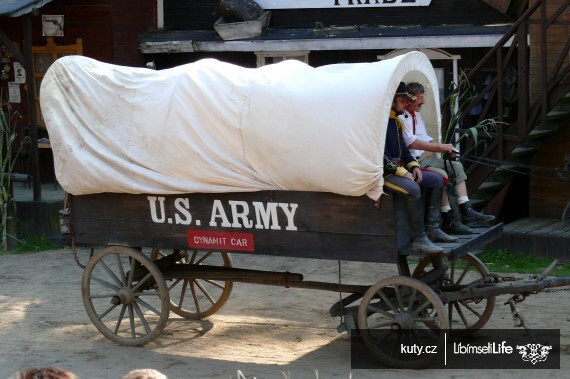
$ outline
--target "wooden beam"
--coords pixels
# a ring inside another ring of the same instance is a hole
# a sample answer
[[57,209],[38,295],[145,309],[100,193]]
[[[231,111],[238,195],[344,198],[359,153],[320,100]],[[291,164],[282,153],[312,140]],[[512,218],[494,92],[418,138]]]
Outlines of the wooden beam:
[[24,52],[25,62],[24,66],[26,70],[27,97],[29,113],[28,118],[29,118],[31,145],[32,173],[32,184],[34,201],[41,201],[41,186],[40,177],[39,158],[37,140],[38,140],[37,127],[37,122],[35,110],[35,92],[36,94],[33,66],[32,43],[32,29],[31,14],[25,14],[22,19],[24,40]]
[[[352,38],[265,40],[213,41],[173,40],[161,42],[144,42],[140,44],[142,54],[206,52],[253,52],[276,51],[291,51],[306,50],[313,51],[336,50],[353,50],[398,49],[404,46],[416,48],[438,48],[443,49],[448,48],[493,47],[504,35],[463,35],[393,37],[375,38]],[[508,41],[504,46],[509,46],[512,41]]]

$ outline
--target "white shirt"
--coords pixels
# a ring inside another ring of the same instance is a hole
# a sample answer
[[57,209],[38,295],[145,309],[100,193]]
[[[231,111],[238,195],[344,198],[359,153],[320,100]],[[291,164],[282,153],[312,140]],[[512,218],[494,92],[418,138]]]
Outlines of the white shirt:
[[[426,127],[424,121],[423,121],[419,112],[416,112],[413,114],[405,110],[404,109],[403,114],[398,116],[404,124],[404,139],[407,145],[408,146],[418,139],[421,141],[430,142],[434,139],[428,135]],[[413,157],[417,157],[421,156],[425,152],[422,150],[409,149]],[[414,117],[415,119],[415,134],[414,131]]]

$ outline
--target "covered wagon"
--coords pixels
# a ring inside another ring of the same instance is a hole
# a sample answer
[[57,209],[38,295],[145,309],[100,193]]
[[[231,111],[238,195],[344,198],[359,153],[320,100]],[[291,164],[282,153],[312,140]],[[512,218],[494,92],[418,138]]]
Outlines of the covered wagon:
[[[337,291],[350,294],[331,308],[331,315],[342,317],[339,330],[359,331],[371,353],[384,363],[396,367],[423,367],[433,359],[433,355],[395,356],[378,343],[374,329],[399,334],[424,330],[431,343],[442,344],[442,332],[452,328],[469,334],[484,326],[492,313],[496,294],[511,291],[502,287],[476,295],[468,291],[491,280],[486,266],[471,252],[500,235],[503,225],[475,229],[475,233],[443,246],[446,255],[422,257],[412,273],[409,265],[410,233],[400,199],[383,193],[383,148],[391,103],[399,81],[420,81],[427,89],[422,115],[434,135],[439,135],[439,98],[437,81],[431,64],[423,53],[414,52],[386,61],[313,67],[293,60],[255,69],[245,68],[210,59],[160,71],[112,65],[77,56],[64,57],[53,63],[42,82],[40,103],[53,149],[57,180],[69,195],[72,245],[104,246],[91,257],[83,273],[82,290],[86,310],[93,323],[108,339],[124,345],[143,345],[158,337],[166,325],[170,311],[187,318],[204,318],[219,310],[229,297],[234,282],[240,282]],[[306,281],[301,274],[233,268],[230,253],[340,260],[397,263],[400,275],[369,285]]]

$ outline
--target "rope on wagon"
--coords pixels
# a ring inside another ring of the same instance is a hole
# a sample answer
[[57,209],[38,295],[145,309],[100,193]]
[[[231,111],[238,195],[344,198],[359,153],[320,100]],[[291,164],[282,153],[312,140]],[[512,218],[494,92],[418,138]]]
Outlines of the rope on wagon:
[[[498,168],[508,163],[504,161],[488,158],[479,157],[470,155],[463,155],[462,159],[469,162],[480,164],[496,168]],[[564,170],[556,168],[551,168],[533,165],[522,164],[516,163],[512,164],[518,168],[529,169],[540,171],[556,173],[556,174],[567,173]],[[503,167],[504,170],[518,174],[535,177],[548,180],[554,179],[552,177],[534,174],[524,171],[519,170],[512,168],[507,168]]]

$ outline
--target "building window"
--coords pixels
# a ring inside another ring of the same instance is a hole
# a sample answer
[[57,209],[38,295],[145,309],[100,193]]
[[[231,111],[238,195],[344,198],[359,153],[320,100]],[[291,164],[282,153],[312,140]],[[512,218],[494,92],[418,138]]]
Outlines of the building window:
[[67,55],[82,55],[82,39],[77,39],[75,45],[56,45],[52,37],[48,37],[47,42],[45,46],[32,46],[33,66],[35,85],[36,120],[41,127],[45,128],[45,123],[41,114],[39,100],[39,96],[41,83],[48,69],[55,60]]
[[297,60],[302,62],[308,64],[308,59],[309,51],[289,51],[287,52],[256,52],[257,62],[257,67],[261,67],[267,65],[280,62],[286,60]]

